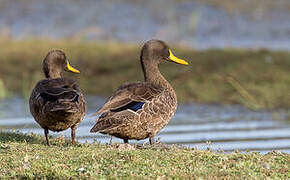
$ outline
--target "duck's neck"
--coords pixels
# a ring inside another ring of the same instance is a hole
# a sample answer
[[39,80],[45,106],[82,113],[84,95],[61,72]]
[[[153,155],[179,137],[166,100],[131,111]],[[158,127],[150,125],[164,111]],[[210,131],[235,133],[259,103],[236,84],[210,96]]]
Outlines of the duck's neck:
[[161,86],[165,88],[168,87],[168,88],[172,87],[170,85],[160,72],[157,64],[154,63],[149,60],[150,61],[146,60],[146,61],[141,60],[142,69],[143,69],[144,78],[145,82],[149,82],[157,86]]
[[52,79],[61,78],[61,72],[57,71],[50,70],[48,73],[45,73],[45,77],[48,79]]

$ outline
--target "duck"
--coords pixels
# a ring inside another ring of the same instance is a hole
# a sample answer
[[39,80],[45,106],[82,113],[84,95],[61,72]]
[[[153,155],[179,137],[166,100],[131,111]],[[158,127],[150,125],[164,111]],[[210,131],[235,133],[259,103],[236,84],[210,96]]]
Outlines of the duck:
[[43,61],[42,66],[42,70],[45,76],[45,79],[39,81],[35,86],[32,91],[29,99],[29,103],[30,111],[35,120],[44,130],[46,140],[48,147],[50,144],[48,137],[49,131],[59,132],[71,128],[72,145],[75,145],[76,141],[76,130],[79,124],[83,119],[85,115],[86,109],[86,103],[83,95],[76,81],[70,78],[62,77],[62,71],[68,71],[74,73],[80,73],[80,71],[72,67],[69,62],[67,58],[65,53],[61,50],[50,50],[47,54]]
[[172,62],[184,65],[188,65],[188,62],[175,56],[171,50],[165,42],[157,39],[153,39],[146,42],[142,47],[140,59],[142,69],[144,77],[144,81],[140,82],[126,83],[122,85],[110,96],[102,107],[95,113],[92,115],[96,116],[100,114],[90,132],[93,133],[97,132],[113,136],[122,139],[124,143],[128,143],[128,140],[142,140],[148,138],[150,145],[154,144],[154,136],[167,125],[176,112],[177,106],[177,97],[175,91],[169,83],[159,71],[158,65],[165,62]]

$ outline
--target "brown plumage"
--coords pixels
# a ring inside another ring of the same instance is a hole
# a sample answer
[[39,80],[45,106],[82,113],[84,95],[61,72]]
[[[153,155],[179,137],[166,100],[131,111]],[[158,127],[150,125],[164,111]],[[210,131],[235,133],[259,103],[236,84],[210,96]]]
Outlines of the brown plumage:
[[60,50],[53,50],[48,53],[43,61],[43,71],[45,75],[46,79],[39,81],[36,85],[32,91],[29,101],[30,111],[32,115],[36,121],[43,129],[46,137],[47,145],[50,145],[48,138],[48,131],[62,131],[71,128],[72,144],[74,145],[76,141],[75,132],[79,123],[81,122],[85,115],[86,105],[83,95],[80,90],[75,80],[61,77],[61,73],[64,71],[68,71],[76,73],[79,73],[79,71],[70,66],[68,61],[64,52]]
[[177,98],[174,90],[161,74],[158,68],[158,64],[167,61],[172,61],[181,64],[187,65],[188,63],[174,56],[169,48],[163,41],[157,40],[149,40],[143,47],[141,53],[141,63],[145,80],[144,82],[130,83],[125,84],[119,87],[107,101],[102,108],[101,108],[94,114],[101,114],[93,128],[92,127],[91,132],[98,132],[111,135],[123,139],[126,144],[129,139],[141,140],[149,137],[150,144],[152,144],[154,136],[166,125],[167,125],[175,113],[177,106]]

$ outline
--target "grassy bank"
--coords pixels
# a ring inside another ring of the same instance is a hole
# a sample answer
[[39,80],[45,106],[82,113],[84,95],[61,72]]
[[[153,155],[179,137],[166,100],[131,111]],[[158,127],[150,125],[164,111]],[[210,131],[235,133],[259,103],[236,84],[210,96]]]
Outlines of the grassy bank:
[[59,138],[50,141],[54,144],[50,147],[47,147],[43,137],[36,135],[30,135],[16,134],[0,132],[0,178],[9,178],[13,177],[22,178],[50,178],[54,177],[59,179],[78,178],[120,178],[141,179],[145,178],[154,179],[163,179],[167,177],[185,179],[192,178],[217,179],[215,178],[248,179],[285,179],[290,178],[289,165],[290,155],[277,152],[273,152],[263,155],[256,153],[250,153],[246,154],[238,153],[226,154],[207,151],[201,151],[190,149],[171,147],[156,146],[139,149],[132,146],[114,145],[113,146],[96,144],[79,144],[73,147],[63,139]]
[[[197,51],[182,47],[177,47],[173,49],[177,56],[181,57],[189,61],[190,66],[185,66],[169,63],[159,66],[162,72],[176,90],[180,102],[216,103],[231,104],[242,104],[254,108],[290,108],[290,98],[289,94],[290,88],[290,52],[261,50],[232,50],[234,49]],[[97,44],[92,42],[63,40],[56,41],[35,39],[17,41],[2,38],[0,41],[0,96],[5,97],[18,93],[28,96],[35,83],[43,77],[41,70],[41,63],[48,50],[55,48],[60,48],[65,50],[72,64],[81,71],[81,75],[73,75],[66,73],[66,76],[72,76],[78,80],[84,93],[103,96],[107,96],[123,82],[130,81],[142,80],[143,78],[139,61],[139,53],[142,45],[122,44],[115,43]]]

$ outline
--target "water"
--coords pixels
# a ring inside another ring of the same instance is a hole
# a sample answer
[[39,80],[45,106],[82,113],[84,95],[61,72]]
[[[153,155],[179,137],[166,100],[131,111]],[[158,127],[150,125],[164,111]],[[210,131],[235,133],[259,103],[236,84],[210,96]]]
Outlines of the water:
[[[202,150],[207,149],[228,151],[241,150],[239,151],[254,150],[264,153],[273,150],[278,150],[290,153],[290,124],[286,124],[287,113],[281,110],[272,112],[264,111],[254,112],[240,106],[228,106],[214,105],[192,104],[180,105],[176,114],[169,124],[155,137],[163,143],[170,144],[180,144],[186,146],[194,147]],[[43,131],[30,115],[27,102],[20,98],[16,97],[8,100],[1,100],[0,105],[0,128],[10,131],[14,130],[25,133],[35,133],[43,135]],[[77,139],[81,142],[90,142],[97,141],[103,143],[109,143],[110,137],[106,135],[89,133],[89,131],[94,124],[96,118],[89,116],[96,110],[94,109],[103,105],[104,99],[96,97],[87,97],[88,107],[88,114],[77,130]],[[65,136],[70,139],[70,130],[58,133],[50,133],[54,136]],[[141,141],[129,141],[132,143],[140,143],[147,142],[148,139]],[[123,142],[119,139],[114,137],[113,142]]]
[[7,0],[2,0],[0,4],[0,33],[15,38],[19,39],[31,36],[36,36],[54,38],[74,38],[83,40],[98,41],[114,41],[142,43],[149,39],[156,38],[162,39],[175,45],[180,44],[185,45],[199,49],[232,47],[239,48],[253,48],[290,49],[290,10],[286,9],[269,8],[269,10],[263,10],[263,4],[251,14],[238,11],[231,13],[226,10],[194,1],[158,0],[139,1],[125,0],[118,0],[114,1],[104,0],[84,0],[80,1],[70,0],[63,1],[55,0],[27,0],[23,1]]

